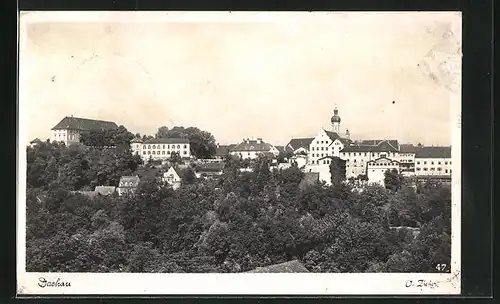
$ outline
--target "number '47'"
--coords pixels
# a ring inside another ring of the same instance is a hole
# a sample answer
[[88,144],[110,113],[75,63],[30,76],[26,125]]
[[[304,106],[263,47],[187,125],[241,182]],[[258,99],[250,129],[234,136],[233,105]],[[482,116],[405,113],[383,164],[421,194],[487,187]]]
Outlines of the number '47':
[[435,268],[436,269],[439,271],[445,271],[447,266],[446,264],[437,264]]

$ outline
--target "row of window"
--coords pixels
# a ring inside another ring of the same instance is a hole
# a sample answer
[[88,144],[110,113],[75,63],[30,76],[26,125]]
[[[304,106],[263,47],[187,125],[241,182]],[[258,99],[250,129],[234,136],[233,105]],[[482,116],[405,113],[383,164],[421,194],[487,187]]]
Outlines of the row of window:
[[[168,149],[172,148],[173,149],[177,148],[178,149],[182,148],[180,147],[182,146],[178,144],[177,147],[174,144],[170,147],[169,143],[168,145],[162,144],[164,145],[143,145],[143,149],[165,149],[165,145],[166,147]],[[186,143],[185,145],[184,143],[183,148],[186,149],[187,147]]]
[[[440,165],[441,165],[441,161],[437,161],[437,164]],[[423,164],[426,165],[427,163],[427,161],[423,161]],[[433,165],[434,165],[434,161],[431,161],[430,164]],[[447,165],[448,165],[448,161],[445,161],[444,164]],[[416,163],[417,165],[420,164],[420,161],[417,161]],[[452,163],[450,160],[449,162],[450,166]]]
[[326,160],[326,159],[321,161],[319,160],[315,161],[313,160],[312,159],[311,164],[322,164],[320,163],[325,164],[330,164],[330,160]]
[[[311,147],[312,152],[313,151],[315,150],[317,151],[322,150],[320,151],[327,150],[328,150],[328,147]],[[333,147],[332,145],[331,149],[334,150],[336,148],[340,149],[340,147]]]
[[[422,168],[423,171],[442,171],[442,168],[441,167],[437,167],[437,168],[432,167],[430,168]],[[444,169],[445,173],[452,173],[452,170],[450,169]],[[421,168],[416,168],[416,171],[421,171]]]
[[[165,155],[165,154],[169,155],[171,154],[170,151],[161,151],[163,153],[160,153],[160,151],[147,151],[143,151],[143,155],[147,155],[145,154],[152,155],[150,154],[155,155]],[[187,155],[187,151],[183,151],[183,154],[186,155]]]

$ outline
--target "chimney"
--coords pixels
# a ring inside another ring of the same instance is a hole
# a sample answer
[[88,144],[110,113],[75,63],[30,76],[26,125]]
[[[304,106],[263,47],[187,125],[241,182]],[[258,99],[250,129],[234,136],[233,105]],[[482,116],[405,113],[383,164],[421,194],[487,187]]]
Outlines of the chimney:
[[260,144],[262,143],[262,138],[257,138],[257,143]]
[[345,137],[348,139],[350,139],[350,134],[349,129],[346,129]]

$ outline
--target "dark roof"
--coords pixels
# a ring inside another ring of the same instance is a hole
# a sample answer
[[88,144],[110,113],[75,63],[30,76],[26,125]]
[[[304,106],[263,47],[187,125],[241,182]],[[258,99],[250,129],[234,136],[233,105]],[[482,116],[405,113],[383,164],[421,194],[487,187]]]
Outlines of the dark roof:
[[196,166],[196,171],[199,172],[213,172],[222,171],[224,167],[224,163],[203,163],[205,164],[200,164]]
[[334,141],[339,138],[341,137],[335,132],[329,131],[324,130],[325,132],[329,137],[332,141]]
[[235,145],[231,144],[233,145],[219,145],[216,149],[216,156],[223,156],[227,155],[230,151]]
[[117,129],[118,127],[115,122],[99,120],[90,119],[73,117],[65,117],[55,126],[51,129],[54,130],[69,129],[83,131],[102,131],[106,130]]
[[315,138],[294,138],[290,140],[290,141],[287,145],[288,148],[290,146],[294,151],[300,148],[304,148],[309,149],[309,146],[314,139]]
[[95,188],[95,192],[101,195],[108,195],[114,193],[116,188],[113,186],[96,186]]
[[230,150],[233,151],[237,152],[242,151],[260,151],[265,152],[269,151],[272,147],[272,145],[261,140],[260,141],[256,140],[246,140],[237,145]]
[[338,138],[341,143],[345,146],[351,144],[352,142],[353,141],[347,138]]
[[292,260],[294,261],[289,261],[284,263],[272,265],[264,267],[259,267],[253,270],[249,271],[249,273],[304,273],[309,272],[301,262],[297,260]]
[[370,140],[366,141],[364,140],[360,142],[346,147],[339,152],[398,152],[398,140]]
[[186,138],[155,138],[144,141],[144,144],[184,144],[189,143],[189,140]]
[[[137,187],[140,181],[139,177],[137,176],[122,176],[120,179],[119,183],[119,187]],[[125,185],[125,183],[132,183],[132,185]]]
[[400,152],[403,153],[415,153],[421,148],[412,144],[401,144],[400,147]]
[[361,145],[374,146],[378,146],[385,142],[389,144],[391,146],[396,150],[397,150],[399,145],[398,140],[362,140],[357,144]]
[[276,149],[280,152],[285,152],[285,150],[284,146],[275,146]]
[[43,143],[40,139],[36,138],[29,143],[33,144],[37,143],[35,144]]
[[316,182],[319,181],[319,173],[317,172],[306,172],[303,178],[299,184],[299,189],[303,189],[308,186],[312,185]]
[[417,158],[451,158],[451,146],[432,146],[430,147],[421,147],[417,152],[415,156]]

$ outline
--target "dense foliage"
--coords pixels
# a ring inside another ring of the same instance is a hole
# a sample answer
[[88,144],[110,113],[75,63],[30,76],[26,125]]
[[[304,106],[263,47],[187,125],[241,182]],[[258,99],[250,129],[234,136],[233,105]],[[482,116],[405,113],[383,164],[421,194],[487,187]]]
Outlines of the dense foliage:
[[[253,168],[253,172],[241,172],[242,161],[227,156],[223,174],[217,179],[197,179],[189,167],[182,171],[183,185],[177,190],[160,184],[157,178],[158,168],[150,165],[138,166],[141,161],[126,151],[118,153],[111,150],[100,150],[46,143],[28,150],[27,229],[27,271],[104,272],[243,272],[262,266],[298,259],[312,272],[434,272],[437,264],[450,264],[450,223],[451,201],[450,189],[439,184],[418,185],[416,189],[403,185],[398,189],[386,189],[380,186],[336,182],[329,187],[319,182],[300,191],[298,186],[304,175],[295,165],[289,169],[270,171],[270,159],[262,158],[247,165]],[[67,191],[102,184],[116,184],[119,175],[140,174],[141,182],[135,196],[122,197],[115,195],[89,197]],[[409,228],[391,229],[392,226],[420,228],[420,233],[415,236]]]

